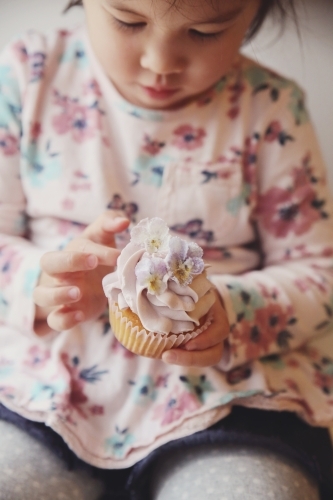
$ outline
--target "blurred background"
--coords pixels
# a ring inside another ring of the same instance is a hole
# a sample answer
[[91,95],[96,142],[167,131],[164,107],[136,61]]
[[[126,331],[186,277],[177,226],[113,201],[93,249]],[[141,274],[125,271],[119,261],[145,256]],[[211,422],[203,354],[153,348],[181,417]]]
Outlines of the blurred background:
[[[268,20],[261,32],[243,51],[247,55],[265,64],[273,69],[298,82],[307,93],[308,105],[317,133],[327,167],[331,189],[333,192],[333,0],[302,0],[298,8],[299,26],[299,34],[291,22],[287,23],[286,28],[282,34],[273,20]],[[44,32],[57,27],[69,27],[81,23],[83,19],[83,9],[78,7],[74,8],[65,15],[61,12],[67,4],[67,0],[0,0],[0,49],[14,36],[28,29],[33,28]]]

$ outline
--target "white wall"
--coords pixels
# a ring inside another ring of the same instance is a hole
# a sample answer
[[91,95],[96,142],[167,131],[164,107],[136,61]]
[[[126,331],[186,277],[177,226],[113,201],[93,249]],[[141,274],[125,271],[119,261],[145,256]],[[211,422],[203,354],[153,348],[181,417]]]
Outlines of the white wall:
[[[307,7],[299,9],[301,42],[298,38],[295,28],[291,24],[277,41],[278,31],[271,22],[267,22],[262,32],[245,50],[246,54],[253,57],[287,76],[296,80],[307,92],[309,106],[329,172],[330,185],[333,189],[333,0],[303,0]],[[14,35],[23,31],[28,28],[34,28],[44,31],[59,26],[68,27],[79,22],[83,19],[83,13],[81,8],[74,8],[64,16],[60,14],[66,4],[66,0],[0,0],[0,48]]]

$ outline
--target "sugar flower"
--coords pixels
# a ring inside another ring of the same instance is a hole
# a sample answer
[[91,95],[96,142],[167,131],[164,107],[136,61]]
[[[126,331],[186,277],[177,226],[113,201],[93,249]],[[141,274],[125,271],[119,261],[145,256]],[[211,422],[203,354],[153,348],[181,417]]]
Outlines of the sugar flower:
[[146,251],[150,254],[164,252],[168,251],[169,233],[169,229],[165,222],[161,219],[157,217],[150,219],[147,218],[140,221],[131,231],[131,241],[140,246],[145,248]]
[[146,288],[147,288],[148,292],[154,295],[158,295],[162,293],[166,290],[167,286],[166,282],[168,278],[167,270],[167,266],[164,260],[158,257],[145,257],[140,261],[139,261],[135,268],[135,272],[138,282],[138,284]]
[[169,244],[169,252],[165,259],[168,267],[171,279],[184,286],[188,285],[192,282],[193,276],[201,273],[204,268],[204,262],[202,258],[203,254],[203,250],[195,243],[188,243],[184,240],[178,237],[171,237]]

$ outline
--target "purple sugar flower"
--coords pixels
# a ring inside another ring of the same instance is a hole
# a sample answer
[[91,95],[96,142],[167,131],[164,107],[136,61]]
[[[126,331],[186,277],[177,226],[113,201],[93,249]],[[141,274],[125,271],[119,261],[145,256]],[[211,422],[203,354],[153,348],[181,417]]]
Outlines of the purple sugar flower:
[[147,288],[148,292],[154,295],[159,295],[165,291],[167,287],[168,271],[167,266],[164,260],[158,257],[146,257],[139,261],[135,268],[135,272],[139,285]]
[[171,274],[171,279],[184,286],[189,285],[192,281],[194,275],[198,275],[204,270],[203,251],[196,243],[188,243],[184,240],[178,237],[171,237],[169,244],[169,252],[165,260]]

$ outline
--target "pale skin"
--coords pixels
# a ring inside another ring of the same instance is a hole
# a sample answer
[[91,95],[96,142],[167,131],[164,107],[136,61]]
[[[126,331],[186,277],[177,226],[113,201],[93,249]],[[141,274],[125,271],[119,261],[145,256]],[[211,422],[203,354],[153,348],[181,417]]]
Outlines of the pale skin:
[[[133,104],[152,109],[174,109],[184,106],[214,85],[231,67],[247,31],[259,7],[259,0],[222,0],[214,6],[204,0],[194,0],[178,3],[176,7],[164,0],[84,0],[89,36],[93,49],[105,72],[123,97]],[[41,275],[38,285],[33,292],[36,305],[35,330],[37,334],[44,335],[51,331],[60,331],[71,328],[83,322],[97,319],[105,310],[107,303],[101,283],[103,277],[114,270],[119,252],[115,247],[114,235],[128,228],[129,221],[119,212],[108,210],[86,228],[80,236],[72,240],[63,251],[47,252],[41,259]],[[163,362],[177,365],[202,367],[217,365],[223,353],[223,344],[229,333],[228,319],[220,296],[216,293],[216,301],[212,308],[213,318],[212,324],[201,334],[183,347],[165,352],[162,357]]]

